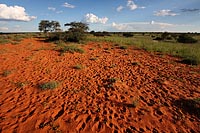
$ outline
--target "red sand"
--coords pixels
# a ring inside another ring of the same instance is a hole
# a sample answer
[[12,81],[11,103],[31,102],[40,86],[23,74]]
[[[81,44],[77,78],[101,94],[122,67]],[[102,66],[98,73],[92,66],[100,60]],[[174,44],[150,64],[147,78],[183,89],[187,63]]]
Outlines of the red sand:
[[[60,57],[59,52],[52,50],[56,45],[43,42],[33,38],[31,39],[25,39],[21,44],[15,45],[8,44],[4,45],[0,45],[0,123],[0,132],[4,133],[15,132],[27,133],[34,132],[83,132],[87,133],[94,132],[116,133],[123,132],[151,132],[155,133],[162,132],[179,132],[183,133],[190,132],[200,132],[200,121],[199,114],[192,113],[192,111],[184,107],[183,99],[192,99],[200,97],[200,66],[191,66],[179,63],[180,59],[168,56],[151,53],[131,47],[125,50],[120,49],[116,46],[106,43],[91,43],[81,46],[85,50],[85,54],[75,53],[66,53]],[[37,85],[53,80],[59,82],[59,87],[53,90],[48,90],[42,91]],[[72,68],[78,64],[82,64],[83,68],[79,70]],[[6,76],[2,74],[7,70],[11,72]]]

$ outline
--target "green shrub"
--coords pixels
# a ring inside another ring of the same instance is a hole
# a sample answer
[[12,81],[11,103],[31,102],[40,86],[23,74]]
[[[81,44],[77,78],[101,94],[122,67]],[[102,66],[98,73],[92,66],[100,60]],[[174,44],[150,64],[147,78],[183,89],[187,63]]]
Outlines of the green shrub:
[[152,40],[155,40],[159,41],[163,40],[161,37],[157,37]]
[[5,77],[6,77],[11,74],[11,71],[10,70],[7,70],[3,71],[2,75]]
[[126,32],[122,34],[124,35],[122,36],[127,37],[133,37],[133,33],[127,32]]
[[64,39],[66,36],[67,35],[63,32],[53,32],[55,33],[51,33],[48,38],[47,41],[57,41],[64,40]]
[[82,69],[84,67],[82,65],[78,64],[73,67],[75,69]]
[[54,81],[50,81],[39,85],[39,89],[40,88],[43,90],[54,89],[58,87],[58,82]]
[[73,32],[67,32],[65,37],[65,41],[74,42],[78,42],[78,43],[86,38],[86,37],[85,33],[79,32],[80,31],[77,31]]
[[89,30],[88,24],[81,22],[73,22],[69,23],[66,23],[65,26],[69,26],[71,27],[67,30],[69,31],[65,33],[67,33],[66,41],[74,42],[78,42],[79,43],[81,41],[86,39],[86,35],[84,34],[88,31],[86,30]]
[[11,42],[5,38],[1,36],[0,37],[0,44],[6,44]]
[[79,53],[84,53],[84,50],[75,45],[68,45],[66,46],[62,46],[60,50],[61,53],[69,52],[72,53],[78,52]]
[[190,36],[186,34],[183,34],[179,35],[179,36],[177,40],[178,42],[183,43],[196,43],[197,41],[197,40]]

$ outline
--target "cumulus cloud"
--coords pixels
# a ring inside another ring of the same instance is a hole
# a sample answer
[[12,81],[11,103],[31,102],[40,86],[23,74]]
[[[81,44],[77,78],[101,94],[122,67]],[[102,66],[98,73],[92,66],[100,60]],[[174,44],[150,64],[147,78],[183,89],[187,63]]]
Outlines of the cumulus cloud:
[[75,8],[75,6],[68,3],[66,1],[63,5],[64,7],[69,8]]
[[10,29],[7,27],[0,27],[0,31],[8,31]]
[[37,18],[35,17],[37,16],[30,16],[25,12],[25,8],[20,6],[8,6],[5,4],[0,4],[0,20],[7,21],[30,21]]
[[57,9],[53,7],[48,7],[48,10],[55,11]]
[[105,24],[108,20],[108,18],[106,17],[100,18],[97,16],[91,13],[89,13],[85,15],[84,20],[85,22],[90,23],[100,23]]
[[159,10],[161,11],[157,11],[153,14],[156,16],[174,16],[179,15],[170,10]]
[[119,12],[125,8],[123,6],[119,6],[119,8],[118,6],[116,10]]
[[138,8],[138,6],[133,2],[135,1],[129,0],[127,2],[127,6],[130,10],[134,10]]

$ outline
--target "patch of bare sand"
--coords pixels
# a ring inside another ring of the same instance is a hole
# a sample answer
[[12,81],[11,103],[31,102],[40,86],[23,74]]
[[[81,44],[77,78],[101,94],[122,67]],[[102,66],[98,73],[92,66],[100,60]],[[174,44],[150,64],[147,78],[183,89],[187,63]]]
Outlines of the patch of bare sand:
[[[66,53],[60,57],[58,52],[53,49],[54,45],[34,39],[25,39],[21,44],[17,45],[5,44],[7,45],[0,45],[0,62],[0,130],[2,133],[15,132],[83,132],[87,133],[92,132],[112,132],[116,133],[125,132],[151,132],[155,133],[160,132],[199,132],[200,128],[199,103],[195,108],[189,100],[200,97],[200,66],[194,67],[178,63],[178,59],[173,57],[151,53],[142,50],[138,50],[131,47],[129,49],[123,50],[111,44],[105,43],[92,43],[82,46],[87,51],[83,54],[75,53]],[[39,87],[40,84],[49,81],[56,81],[60,83],[57,89],[42,91]],[[78,64],[84,66],[80,69],[73,69]],[[192,112],[188,108],[197,109]]]

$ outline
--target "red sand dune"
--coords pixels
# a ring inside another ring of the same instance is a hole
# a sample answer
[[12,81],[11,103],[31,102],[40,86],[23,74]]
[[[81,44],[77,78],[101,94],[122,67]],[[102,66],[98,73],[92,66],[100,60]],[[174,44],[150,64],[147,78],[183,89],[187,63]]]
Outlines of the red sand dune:
[[[4,133],[15,132],[27,133],[34,132],[67,132],[71,133],[80,132],[90,133],[97,132],[107,133],[134,132],[147,132],[157,133],[170,132],[175,133],[200,132],[200,112],[199,104],[194,105],[191,99],[200,98],[200,66],[191,66],[179,63],[180,59],[174,57],[152,53],[141,50],[131,47],[125,50],[119,49],[118,47],[108,43],[91,43],[81,46],[86,52],[82,54],[78,53],[66,53],[60,56],[58,51],[53,50],[54,44],[45,43],[39,40],[34,38],[30,39],[26,39],[17,45],[6,44],[0,46],[0,132]],[[38,85],[50,81],[55,81],[59,82],[59,86],[53,90],[41,90]],[[83,68],[77,69],[72,68],[78,64],[82,64]],[[5,75],[6,71],[10,72]]]

